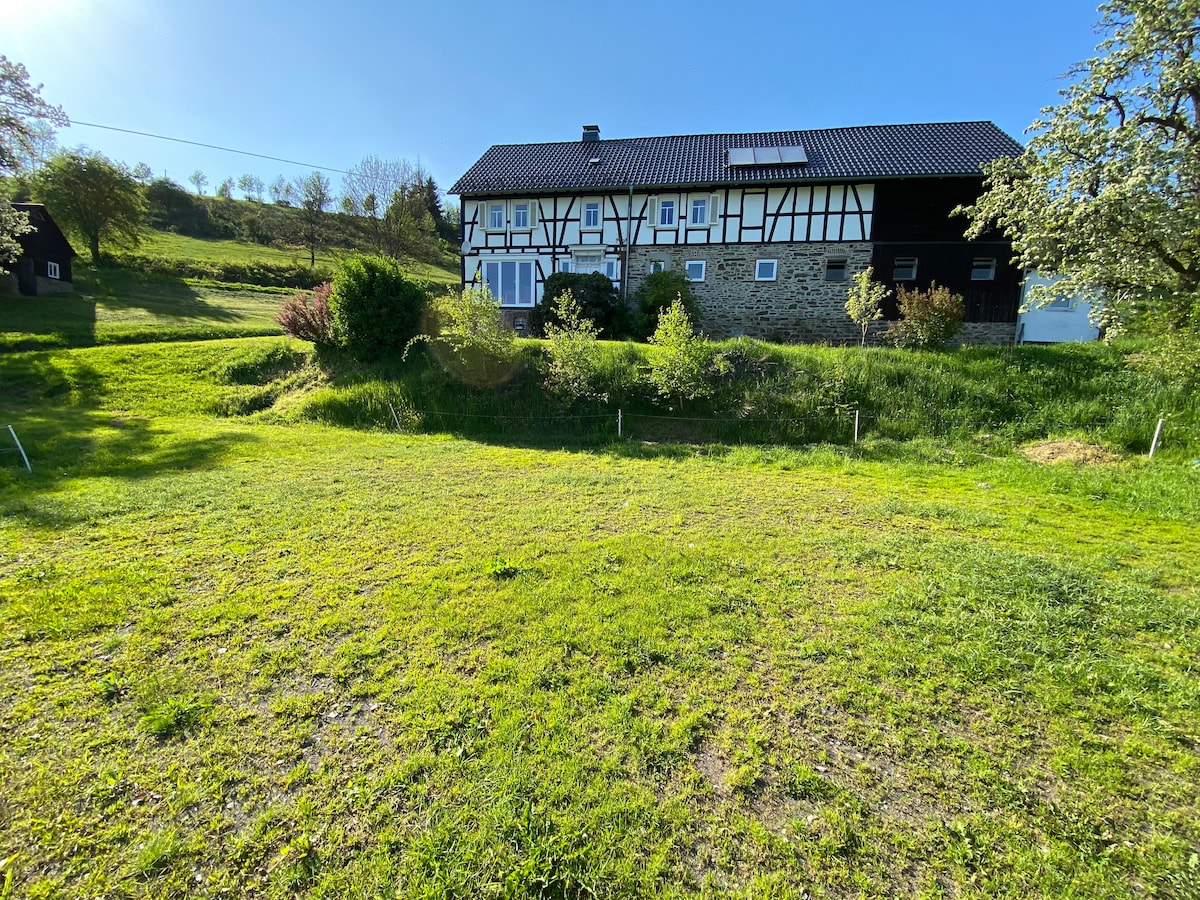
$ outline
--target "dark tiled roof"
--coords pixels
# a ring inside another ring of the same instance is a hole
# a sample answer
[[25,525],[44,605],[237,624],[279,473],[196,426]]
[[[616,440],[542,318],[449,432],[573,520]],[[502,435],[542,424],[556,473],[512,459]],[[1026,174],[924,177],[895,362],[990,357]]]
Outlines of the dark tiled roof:
[[[818,181],[918,176],[955,176],[979,174],[981,165],[1003,156],[1017,156],[1023,147],[989,121],[966,122],[875,126],[759,133],[693,135],[492,146],[451,188],[450,194],[468,194],[600,188],[733,184],[769,181]],[[737,147],[798,145],[807,151],[807,165],[727,166],[727,150]],[[599,157],[599,164],[588,164],[592,157]]]

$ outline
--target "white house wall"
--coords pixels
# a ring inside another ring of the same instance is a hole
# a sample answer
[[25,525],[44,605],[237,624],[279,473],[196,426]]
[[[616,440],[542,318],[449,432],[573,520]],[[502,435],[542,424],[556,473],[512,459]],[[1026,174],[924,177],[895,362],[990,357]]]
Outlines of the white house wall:
[[[631,198],[628,192],[531,197],[463,198],[464,243],[463,280],[472,280],[485,258],[534,260],[536,264],[537,298],[545,278],[560,268],[562,262],[591,247],[624,265],[627,233],[632,229],[632,247],[702,246],[708,244],[760,244],[854,242],[870,239],[875,189],[872,184],[836,185],[790,185],[716,188],[699,191],[635,191]],[[692,199],[709,201],[715,195],[718,207],[708,226],[696,227],[689,224]],[[649,220],[653,201],[675,201],[675,226],[661,228]],[[515,204],[534,203],[532,227],[513,229]],[[503,203],[504,229],[486,229],[488,205]],[[600,228],[592,229],[582,227],[587,203],[600,204]],[[626,277],[618,266],[618,280]]]
[[1052,286],[1060,280],[1059,276],[1051,275],[1047,276],[1031,272],[1022,287],[1021,306],[1017,328],[1020,341],[1030,343],[1086,342],[1099,339],[1099,329],[1091,321],[1092,302],[1088,299],[1063,295],[1054,303],[1042,307],[1032,306],[1028,291],[1034,286]]

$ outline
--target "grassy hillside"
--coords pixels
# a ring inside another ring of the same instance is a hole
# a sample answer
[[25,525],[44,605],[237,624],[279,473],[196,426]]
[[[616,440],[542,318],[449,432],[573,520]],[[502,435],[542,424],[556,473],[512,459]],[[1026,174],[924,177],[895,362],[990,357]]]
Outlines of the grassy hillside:
[[1200,697],[1193,669],[1200,652],[1200,560],[1195,541],[1200,472],[1169,457],[1088,467],[1045,467],[1005,453],[945,453],[873,438],[855,448],[767,449],[620,442],[573,451],[322,427],[278,409],[249,418],[212,415],[286,370],[284,393],[298,410],[326,378],[301,343],[254,339],[10,354],[0,357],[0,421],[15,421],[36,466],[31,476],[0,459],[0,767],[5,772],[0,853],[14,896],[477,896],[490,897],[1197,896]]
[[290,290],[155,276],[142,276],[120,269],[95,269],[75,267],[75,293],[34,297],[0,295],[0,351],[52,347],[88,346],[94,344],[200,339],[205,338],[281,334],[273,318]]

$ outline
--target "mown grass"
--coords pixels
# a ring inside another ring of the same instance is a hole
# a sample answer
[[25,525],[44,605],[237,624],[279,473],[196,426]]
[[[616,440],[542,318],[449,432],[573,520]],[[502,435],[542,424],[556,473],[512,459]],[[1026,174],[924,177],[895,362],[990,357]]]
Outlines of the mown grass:
[[98,269],[76,266],[73,293],[33,297],[0,295],[0,351],[56,347],[77,347],[97,344],[150,342],[280,334],[281,330],[274,318],[289,290],[245,285],[228,285],[191,279],[139,275],[120,269]]
[[1200,473],[1177,457],[1066,469],[934,442],[796,448],[620,442],[573,450],[325,427],[290,415],[320,388],[295,384],[253,417],[211,415],[247,389],[289,378],[323,379],[304,344],[262,339],[12,355],[0,361],[3,416],[17,419],[36,472],[0,467],[0,820],[0,859],[10,858],[16,896],[744,896],[1195,896],[1200,889],[1200,751],[1198,500]]
[[[155,230],[146,230],[138,252],[144,255],[173,259],[246,263],[263,262],[295,266],[308,266],[309,254],[306,248],[295,246],[288,247],[270,246],[242,241],[197,238]],[[418,278],[439,286],[459,285],[461,276],[457,258],[448,258],[440,264],[414,259],[404,261],[404,268]],[[326,269],[336,269],[341,260],[353,251],[342,248],[324,248],[316,254],[316,266]]]

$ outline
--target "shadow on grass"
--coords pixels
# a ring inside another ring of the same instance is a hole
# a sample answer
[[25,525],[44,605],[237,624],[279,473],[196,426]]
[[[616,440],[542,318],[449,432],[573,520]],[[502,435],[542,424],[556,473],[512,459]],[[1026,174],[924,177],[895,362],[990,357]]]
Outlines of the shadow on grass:
[[91,346],[95,343],[96,309],[94,300],[74,294],[57,294],[46,296],[0,295],[0,352]]
[[93,269],[81,271],[76,282],[77,291],[84,297],[101,303],[108,309],[139,309],[157,316],[168,318],[180,317],[221,322],[237,321],[240,317],[236,312],[203,299],[194,288],[180,278],[158,275],[144,275],[121,269]]

